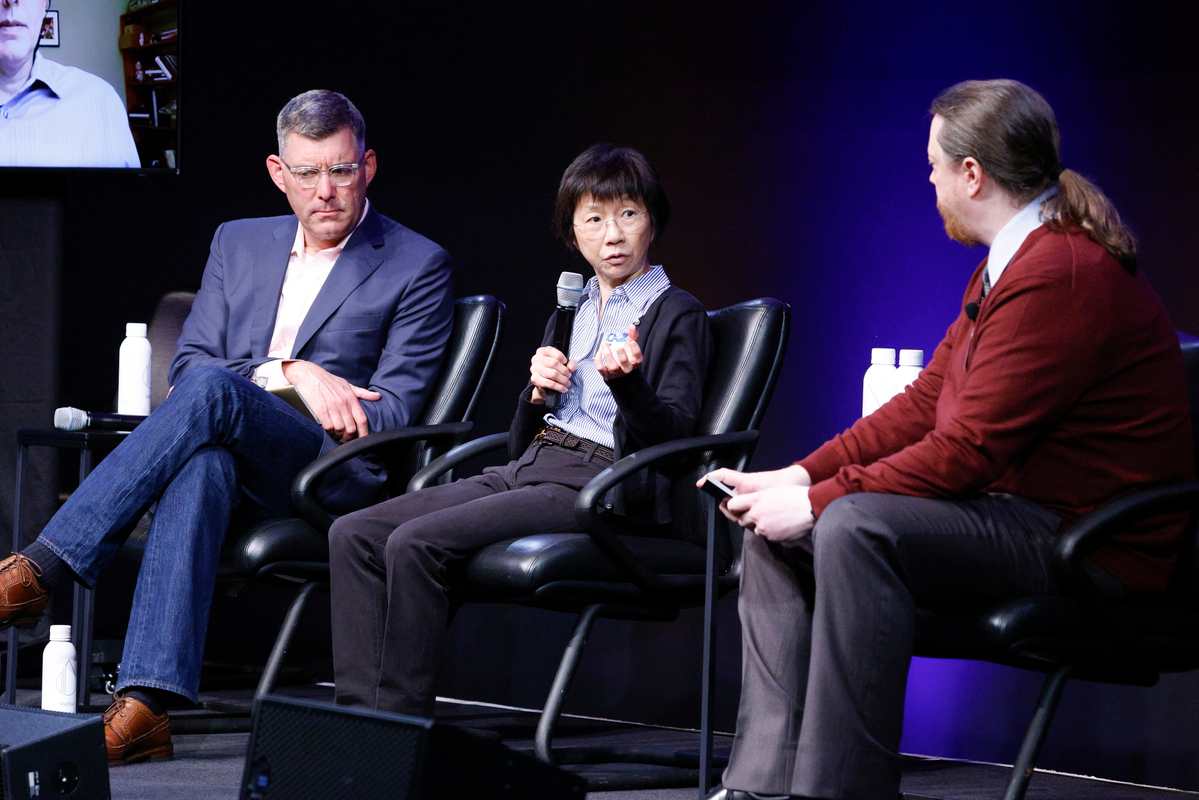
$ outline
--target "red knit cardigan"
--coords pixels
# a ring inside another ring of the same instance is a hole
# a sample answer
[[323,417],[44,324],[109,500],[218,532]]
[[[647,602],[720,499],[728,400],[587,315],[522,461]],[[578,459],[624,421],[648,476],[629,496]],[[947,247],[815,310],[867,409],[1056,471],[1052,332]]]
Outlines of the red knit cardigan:
[[[830,502],[849,493],[872,492],[935,498],[959,498],[980,492],[1007,493],[1031,500],[1061,517],[1063,529],[1086,513],[1123,494],[1158,483],[1194,479],[1195,467],[1187,389],[1178,339],[1165,309],[1141,271],[1131,276],[1112,256],[1080,231],[1055,232],[1041,226],[1027,237],[972,321],[962,311],[916,382],[900,395],[801,461],[814,481],[809,494],[817,517]],[[1094,560],[1135,591],[1160,591],[1167,586],[1185,521],[1174,515],[1153,520],[1122,534],[1093,555]],[[985,259],[968,284],[963,303],[979,300]]]

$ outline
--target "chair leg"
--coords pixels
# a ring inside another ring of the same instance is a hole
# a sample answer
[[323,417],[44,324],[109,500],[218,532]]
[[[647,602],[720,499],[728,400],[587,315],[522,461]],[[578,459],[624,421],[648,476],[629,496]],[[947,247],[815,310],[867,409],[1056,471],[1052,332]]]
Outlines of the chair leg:
[[1030,780],[1051,722],[1066,683],[1075,669],[1070,666],[1063,666],[1048,676],[1043,686],[1031,721],[1012,771],[1010,779],[1003,800],[1023,800]]
[[309,581],[303,585],[297,596],[290,605],[255,693],[256,700],[271,692],[288,646],[302,615],[304,609],[310,596],[321,584],[317,581]]
[[73,627],[72,632],[77,654],[76,698],[78,710],[82,713],[90,707],[90,679],[92,666],[94,609],[95,600],[94,590],[88,589],[79,584],[75,584],[74,591],[72,621]]
[[707,529],[703,648],[702,667],[701,714],[699,768],[699,800],[706,798],[710,789],[712,764],[713,734],[710,715],[715,698],[715,676],[714,647],[716,631],[715,605],[717,576],[716,571],[716,554],[715,519],[717,512],[715,497],[707,497]]
[[560,714],[562,705],[574,676],[588,637],[598,613],[602,608],[602,604],[594,604],[585,607],[579,616],[553,682],[545,706],[539,719],[535,741],[535,753],[538,759],[549,764],[555,764],[551,750],[553,733]]
[[[23,513],[23,495],[28,446],[18,441],[16,468],[16,477],[13,507],[13,530],[12,552],[17,553],[22,549]],[[16,685],[17,664],[19,645],[19,635],[18,628],[14,626],[7,631],[7,647],[5,652],[6,670],[3,703],[17,706]]]

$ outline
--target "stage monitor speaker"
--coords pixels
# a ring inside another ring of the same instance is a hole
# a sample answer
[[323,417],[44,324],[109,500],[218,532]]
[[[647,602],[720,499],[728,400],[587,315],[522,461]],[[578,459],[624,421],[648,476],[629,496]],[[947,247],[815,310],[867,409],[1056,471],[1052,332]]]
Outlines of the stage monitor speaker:
[[111,796],[102,720],[100,716],[70,714],[0,704],[0,799],[5,800],[48,800],[59,797],[69,797],[73,800],[107,800]]
[[359,800],[378,797],[399,800],[582,800],[586,793],[586,780],[558,768],[461,730],[421,718],[363,710],[267,694],[255,702],[253,725],[240,800]]

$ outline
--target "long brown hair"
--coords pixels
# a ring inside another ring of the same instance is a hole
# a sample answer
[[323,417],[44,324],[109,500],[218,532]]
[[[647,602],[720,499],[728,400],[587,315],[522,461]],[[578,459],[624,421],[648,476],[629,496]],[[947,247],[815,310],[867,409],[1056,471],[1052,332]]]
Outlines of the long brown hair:
[[1025,205],[1055,185],[1058,190],[1045,201],[1044,214],[1047,227],[1059,231],[1070,225],[1080,227],[1090,239],[1106,248],[1131,274],[1137,270],[1137,244],[1134,234],[1121,220],[1116,208],[1098,187],[1079,174],[1062,166],[1059,153],[1060,139],[1054,111],[1038,92],[1014,80],[965,81],[940,92],[929,111],[945,120],[937,141],[955,165],[968,156],[976,159],[987,174],[1016,201]]

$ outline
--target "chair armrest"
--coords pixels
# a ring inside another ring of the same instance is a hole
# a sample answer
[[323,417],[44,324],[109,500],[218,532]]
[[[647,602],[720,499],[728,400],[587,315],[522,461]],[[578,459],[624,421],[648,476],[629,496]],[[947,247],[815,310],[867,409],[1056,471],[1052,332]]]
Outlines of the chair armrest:
[[601,499],[606,493],[631,474],[666,460],[674,460],[683,455],[706,452],[723,453],[741,456],[746,460],[759,438],[759,431],[754,430],[680,439],[647,448],[629,455],[598,474],[580,491],[575,504],[576,517],[581,527],[614,562],[627,573],[634,584],[647,592],[662,593],[677,588],[677,583],[644,567],[619,537],[621,530],[606,519],[601,512]]
[[470,421],[426,426],[400,428],[373,433],[342,445],[316,459],[299,472],[293,482],[291,490],[292,504],[298,515],[319,531],[326,533],[334,520],[320,505],[315,496],[315,491],[321,479],[332,469],[354,458],[364,455],[381,455],[420,441],[460,441],[469,434],[473,426]]
[[1156,514],[1199,510],[1199,482],[1183,482],[1144,489],[1120,498],[1086,515],[1061,535],[1055,545],[1052,565],[1055,576],[1062,588],[1086,605],[1102,628],[1132,656],[1146,651],[1138,633],[1120,624],[1112,613],[1113,601],[1105,597],[1084,569],[1084,559],[1113,535],[1128,529],[1134,522]]
[[1086,515],[1060,536],[1055,546],[1053,566],[1055,576],[1068,587],[1086,592],[1095,590],[1083,567],[1084,559],[1109,537],[1127,529],[1134,522],[1156,514],[1199,509],[1199,482],[1185,482],[1143,489],[1120,498]]
[[508,441],[508,432],[485,436],[457,446],[431,462],[414,475],[406,488],[406,493],[425,488],[433,483],[439,477],[462,463],[485,453],[507,447]]

